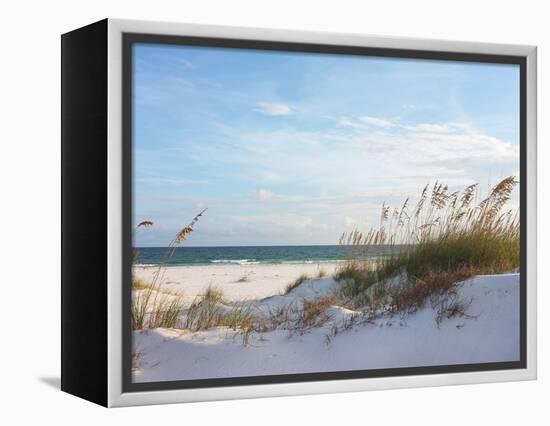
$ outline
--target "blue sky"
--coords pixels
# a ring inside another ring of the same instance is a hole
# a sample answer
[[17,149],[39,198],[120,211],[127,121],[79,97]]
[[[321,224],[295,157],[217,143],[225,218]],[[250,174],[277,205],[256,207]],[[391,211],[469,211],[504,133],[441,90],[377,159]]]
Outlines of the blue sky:
[[377,225],[381,203],[399,205],[408,196],[416,196],[427,183],[445,182],[454,190],[478,181],[482,190],[511,174],[519,175],[519,66],[503,65],[243,50],[214,48],[136,44],[134,48],[134,221],[153,220],[155,227],[135,233],[137,246],[162,246],[202,208],[209,209],[186,244],[200,246],[233,245],[336,244],[342,232]]

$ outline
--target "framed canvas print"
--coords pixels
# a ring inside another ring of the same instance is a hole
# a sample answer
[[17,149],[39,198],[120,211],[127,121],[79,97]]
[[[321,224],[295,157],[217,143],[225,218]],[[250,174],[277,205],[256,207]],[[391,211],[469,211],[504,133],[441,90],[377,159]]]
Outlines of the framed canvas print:
[[62,35],[62,389],[100,404],[113,406],[534,379],[536,370],[536,47],[118,20],[107,19]]

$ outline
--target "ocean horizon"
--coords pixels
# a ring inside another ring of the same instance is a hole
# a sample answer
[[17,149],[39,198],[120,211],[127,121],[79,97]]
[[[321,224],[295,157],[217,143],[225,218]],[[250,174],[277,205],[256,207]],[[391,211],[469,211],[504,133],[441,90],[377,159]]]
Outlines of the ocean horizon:
[[[233,264],[247,265],[258,264],[278,264],[325,263],[342,262],[348,259],[351,253],[352,247],[339,245],[281,245],[277,246],[224,246],[202,247],[176,247],[171,257],[166,256],[169,247],[136,247],[138,254],[133,264],[145,266],[162,264],[169,266],[200,265]],[[382,246],[370,246],[368,258],[379,258],[388,254],[390,248]]]

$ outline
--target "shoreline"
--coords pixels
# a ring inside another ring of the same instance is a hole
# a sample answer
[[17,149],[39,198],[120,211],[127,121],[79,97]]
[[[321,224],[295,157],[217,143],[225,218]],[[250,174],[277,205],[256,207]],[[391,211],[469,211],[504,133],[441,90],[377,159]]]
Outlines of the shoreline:
[[338,264],[345,263],[349,259],[333,259],[335,260],[289,261],[274,262],[256,261],[250,261],[230,260],[228,261],[218,260],[202,263],[174,263],[170,264],[154,263],[134,263],[132,267],[153,268],[161,266],[164,268],[179,267],[193,267],[198,266],[205,267],[210,266],[214,267],[219,266],[237,265],[242,266],[269,265],[277,266],[280,265],[315,265]]
[[[312,278],[318,277],[322,273],[331,276],[342,262],[333,262],[331,263],[292,263],[270,264],[221,264],[174,266],[163,267],[163,275],[161,283],[161,291],[176,292],[182,292],[185,303],[191,303],[195,297],[203,293],[210,284],[222,290],[228,301],[255,300],[275,295],[281,294],[287,286],[304,274]],[[151,282],[154,272],[158,270],[158,266],[145,266],[136,265],[132,266],[133,276],[146,282]]]

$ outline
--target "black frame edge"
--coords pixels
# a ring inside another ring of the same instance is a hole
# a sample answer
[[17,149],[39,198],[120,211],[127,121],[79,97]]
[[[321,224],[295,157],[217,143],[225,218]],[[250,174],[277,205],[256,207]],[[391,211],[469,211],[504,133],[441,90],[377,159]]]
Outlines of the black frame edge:
[[103,20],[61,35],[61,256],[61,390],[104,406],[108,406],[107,295],[107,131],[108,19]]

